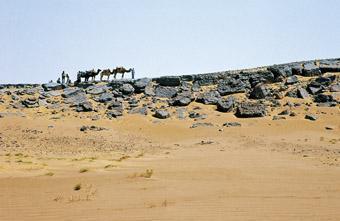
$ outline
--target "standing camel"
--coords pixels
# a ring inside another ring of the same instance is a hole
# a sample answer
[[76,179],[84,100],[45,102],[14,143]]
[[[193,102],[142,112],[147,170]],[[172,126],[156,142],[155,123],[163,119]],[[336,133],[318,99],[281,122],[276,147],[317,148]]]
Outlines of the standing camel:
[[97,74],[98,75],[101,71],[101,69],[98,69],[96,72],[93,68],[92,70],[83,72],[81,71],[78,72],[77,77],[77,82],[79,83],[81,82],[81,78],[85,78],[85,82],[89,82],[88,81],[91,76],[92,80],[93,81],[94,81]]
[[102,71],[100,75],[100,79],[102,82],[103,76],[107,76],[107,81],[109,81],[110,74],[111,75],[115,74],[114,73],[112,70],[112,73],[110,69],[106,69]]
[[124,78],[124,74],[127,73],[131,72],[132,76],[132,79],[134,79],[134,77],[135,73],[134,68],[127,69],[121,66],[119,67],[115,67],[117,68],[113,69],[112,73],[114,74],[114,78],[116,79],[117,74],[122,74],[122,78]]

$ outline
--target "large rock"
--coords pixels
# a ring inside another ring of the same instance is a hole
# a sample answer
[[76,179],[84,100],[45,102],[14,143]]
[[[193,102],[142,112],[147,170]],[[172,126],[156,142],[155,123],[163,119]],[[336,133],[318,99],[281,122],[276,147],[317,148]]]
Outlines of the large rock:
[[180,84],[180,77],[178,76],[162,76],[164,77],[156,78],[155,80],[159,85],[164,86],[179,86]]
[[340,72],[340,64],[332,64],[328,65],[324,64],[320,64],[319,69],[320,67],[320,71],[323,73],[332,72]]
[[268,70],[272,72],[274,76],[275,81],[280,81],[280,83],[284,79],[290,76],[292,76],[292,68],[287,65],[275,65],[268,68]]
[[217,104],[217,103],[220,99],[221,98],[220,94],[216,91],[210,91],[199,95],[196,99],[196,103],[197,102],[209,105],[212,104]]
[[217,102],[217,110],[221,112],[231,112],[233,109],[235,101],[234,97],[231,96],[226,99],[225,100],[221,99]]
[[62,94],[60,95],[64,98],[70,98],[70,97],[78,95],[83,93],[83,91],[81,89],[77,88],[65,88]]
[[86,89],[86,93],[88,94],[95,95],[99,95],[104,93],[108,91],[109,88],[105,85],[93,85],[91,86]]
[[[249,79],[249,80],[251,87],[253,87],[257,85],[263,83],[261,84],[268,83],[273,83],[275,79],[274,78],[274,74],[268,70],[260,70],[253,73],[248,73]],[[247,74],[247,72],[242,73],[245,74]]]
[[315,102],[320,103],[334,102],[336,100],[334,100],[332,95],[320,94],[319,94],[315,96],[314,99]]
[[134,93],[134,87],[130,84],[123,84],[121,88],[120,89],[121,92],[125,95],[130,95]]
[[155,90],[155,96],[157,97],[166,98],[170,98],[175,97],[178,91],[179,90],[175,87],[158,86],[157,86]]
[[252,91],[251,90],[250,97],[252,99],[262,99],[266,98],[269,94],[270,92],[265,85],[261,84],[256,86],[255,87]]
[[223,96],[232,94],[237,93],[241,93],[245,92],[249,85],[243,81],[239,79],[236,79],[232,77],[219,82],[217,89],[220,95]]
[[262,117],[266,116],[267,112],[266,113],[266,108],[263,104],[257,103],[246,102],[240,104],[237,109],[236,116],[242,118],[249,118],[258,117]]
[[321,72],[318,66],[313,63],[309,63],[305,64],[302,71],[302,75],[305,76],[317,76],[321,74]]
[[312,94],[314,95],[320,93],[322,93],[324,91],[325,87],[319,83],[314,81],[315,82],[311,82],[307,87],[307,90]]
[[94,110],[92,104],[89,102],[81,102],[83,103],[79,103],[76,108],[76,111],[79,112],[90,112]]
[[30,108],[35,108],[39,107],[39,100],[33,97],[29,97],[31,98],[28,98],[22,101],[22,103],[25,107]]
[[155,112],[154,117],[161,119],[165,119],[170,117],[170,115],[168,111],[160,109],[157,109]]
[[328,77],[322,76],[321,76],[315,79],[314,82],[318,83],[319,84],[324,86],[328,86],[333,82],[336,80],[336,76],[334,75],[330,76],[326,76]]
[[111,93],[104,93],[102,94],[98,97],[94,99],[98,102],[105,103],[112,101],[114,99],[114,95]]
[[196,83],[200,86],[205,86],[217,84],[217,83],[219,79],[219,75],[214,73],[209,73],[211,74],[205,74],[195,75],[194,78],[194,83]]
[[135,89],[136,94],[137,93],[141,93],[144,92],[145,89],[150,82],[152,80],[148,78],[141,78],[143,79],[139,79],[135,81],[133,85]]
[[87,102],[88,102],[86,95],[84,92],[80,92],[78,93],[73,96],[69,97],[64,100],[65,103],[70,105],[71,106],[76,106],[82,103]]
[[186,106],[190,104],[194,98],[193,97],[190,91],[185,91],[183,92],[182,92],[178,94],[177,95],[177,96],[170,100],[169,103],[172,106]]
[[59,90],[63,89],[63,85],[62,84],[51,82],[53,83],[47,83],[42,85],[42,86],[45,91],[58,90]]
[[309,98],[309,95],[306,89],[302,88],[298,88],[297,91],[297,96],[300,98],[305,99]]
[[294,75],[289,77],[288,77],[286,81],[286,84],[289,85],[294,84],[299,82],[299,81],[296,75]]

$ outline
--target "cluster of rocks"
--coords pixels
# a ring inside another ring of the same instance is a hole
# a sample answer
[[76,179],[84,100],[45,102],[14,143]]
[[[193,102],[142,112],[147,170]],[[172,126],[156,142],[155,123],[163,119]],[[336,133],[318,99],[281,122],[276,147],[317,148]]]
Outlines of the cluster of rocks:
[[[0,85],[0,103],[3,103],[2,96],[11,96],[10,105],[14,108],[37,108],[42,106],[51,109],[71,108],[77,112],[98,112],[103,110],[107,118],[116,118],[122,116],[126,113],[133,114],[151,115],[160,119],[170,118],[173,113],[170,107],[175,107],[177,115],[181,119],[185,117],[185,107],[194,102],[215,106],[218,112],[232,112],[239,118],[262,117],[268,115],[268,108],[280,106],[279,100],[286,96],[303,99],[309,99],[321,106],[337,106],[340,100],[339,96],[340,88],[339,76],[331,73],[340,72],[340,59],[328,59],[326,60],[300,62],[236,71],[230,71],[196,75],[166,76],[151,79],[145,78],[134,80],[117,80],[107,83],[83,82],[75,86],[55,83],[49,83],[41,85]],[[207,116],[194,111],[188,111],[187,116],[194,119],[203,119]],[[313,77],[306,81],[298,80],[302,77]],[[236,94],[245,94],[244,98],[238,98]],[[285,117],[275,117],[280,120]]]

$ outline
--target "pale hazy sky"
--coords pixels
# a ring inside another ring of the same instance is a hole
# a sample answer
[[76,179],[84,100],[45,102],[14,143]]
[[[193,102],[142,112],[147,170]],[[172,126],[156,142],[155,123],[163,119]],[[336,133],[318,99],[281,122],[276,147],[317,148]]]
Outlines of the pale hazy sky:
[[0,83],[27,83],[46,82],[51,79],[55,80],[62,70],[69,72],[73,78],[78,70],[113,67],[120,65],[135,68],[137,77],[198,73],[257,66],[276,63],[318,58],[340,57],[340,0],[255,0],[251,1],[205,0],[0,0]]

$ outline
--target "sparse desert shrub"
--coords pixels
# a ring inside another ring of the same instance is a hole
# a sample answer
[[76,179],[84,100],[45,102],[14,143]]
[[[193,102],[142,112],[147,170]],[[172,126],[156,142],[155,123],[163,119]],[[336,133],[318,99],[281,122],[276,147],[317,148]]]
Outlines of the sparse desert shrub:
[[147,169],[147,170],[139,175],[141,177],[147,178],[151,178],[151,177],[153,174],[153,169]]
[[52,172],[48,172],[44,175],[47,176],[53,176],[55,174]]

